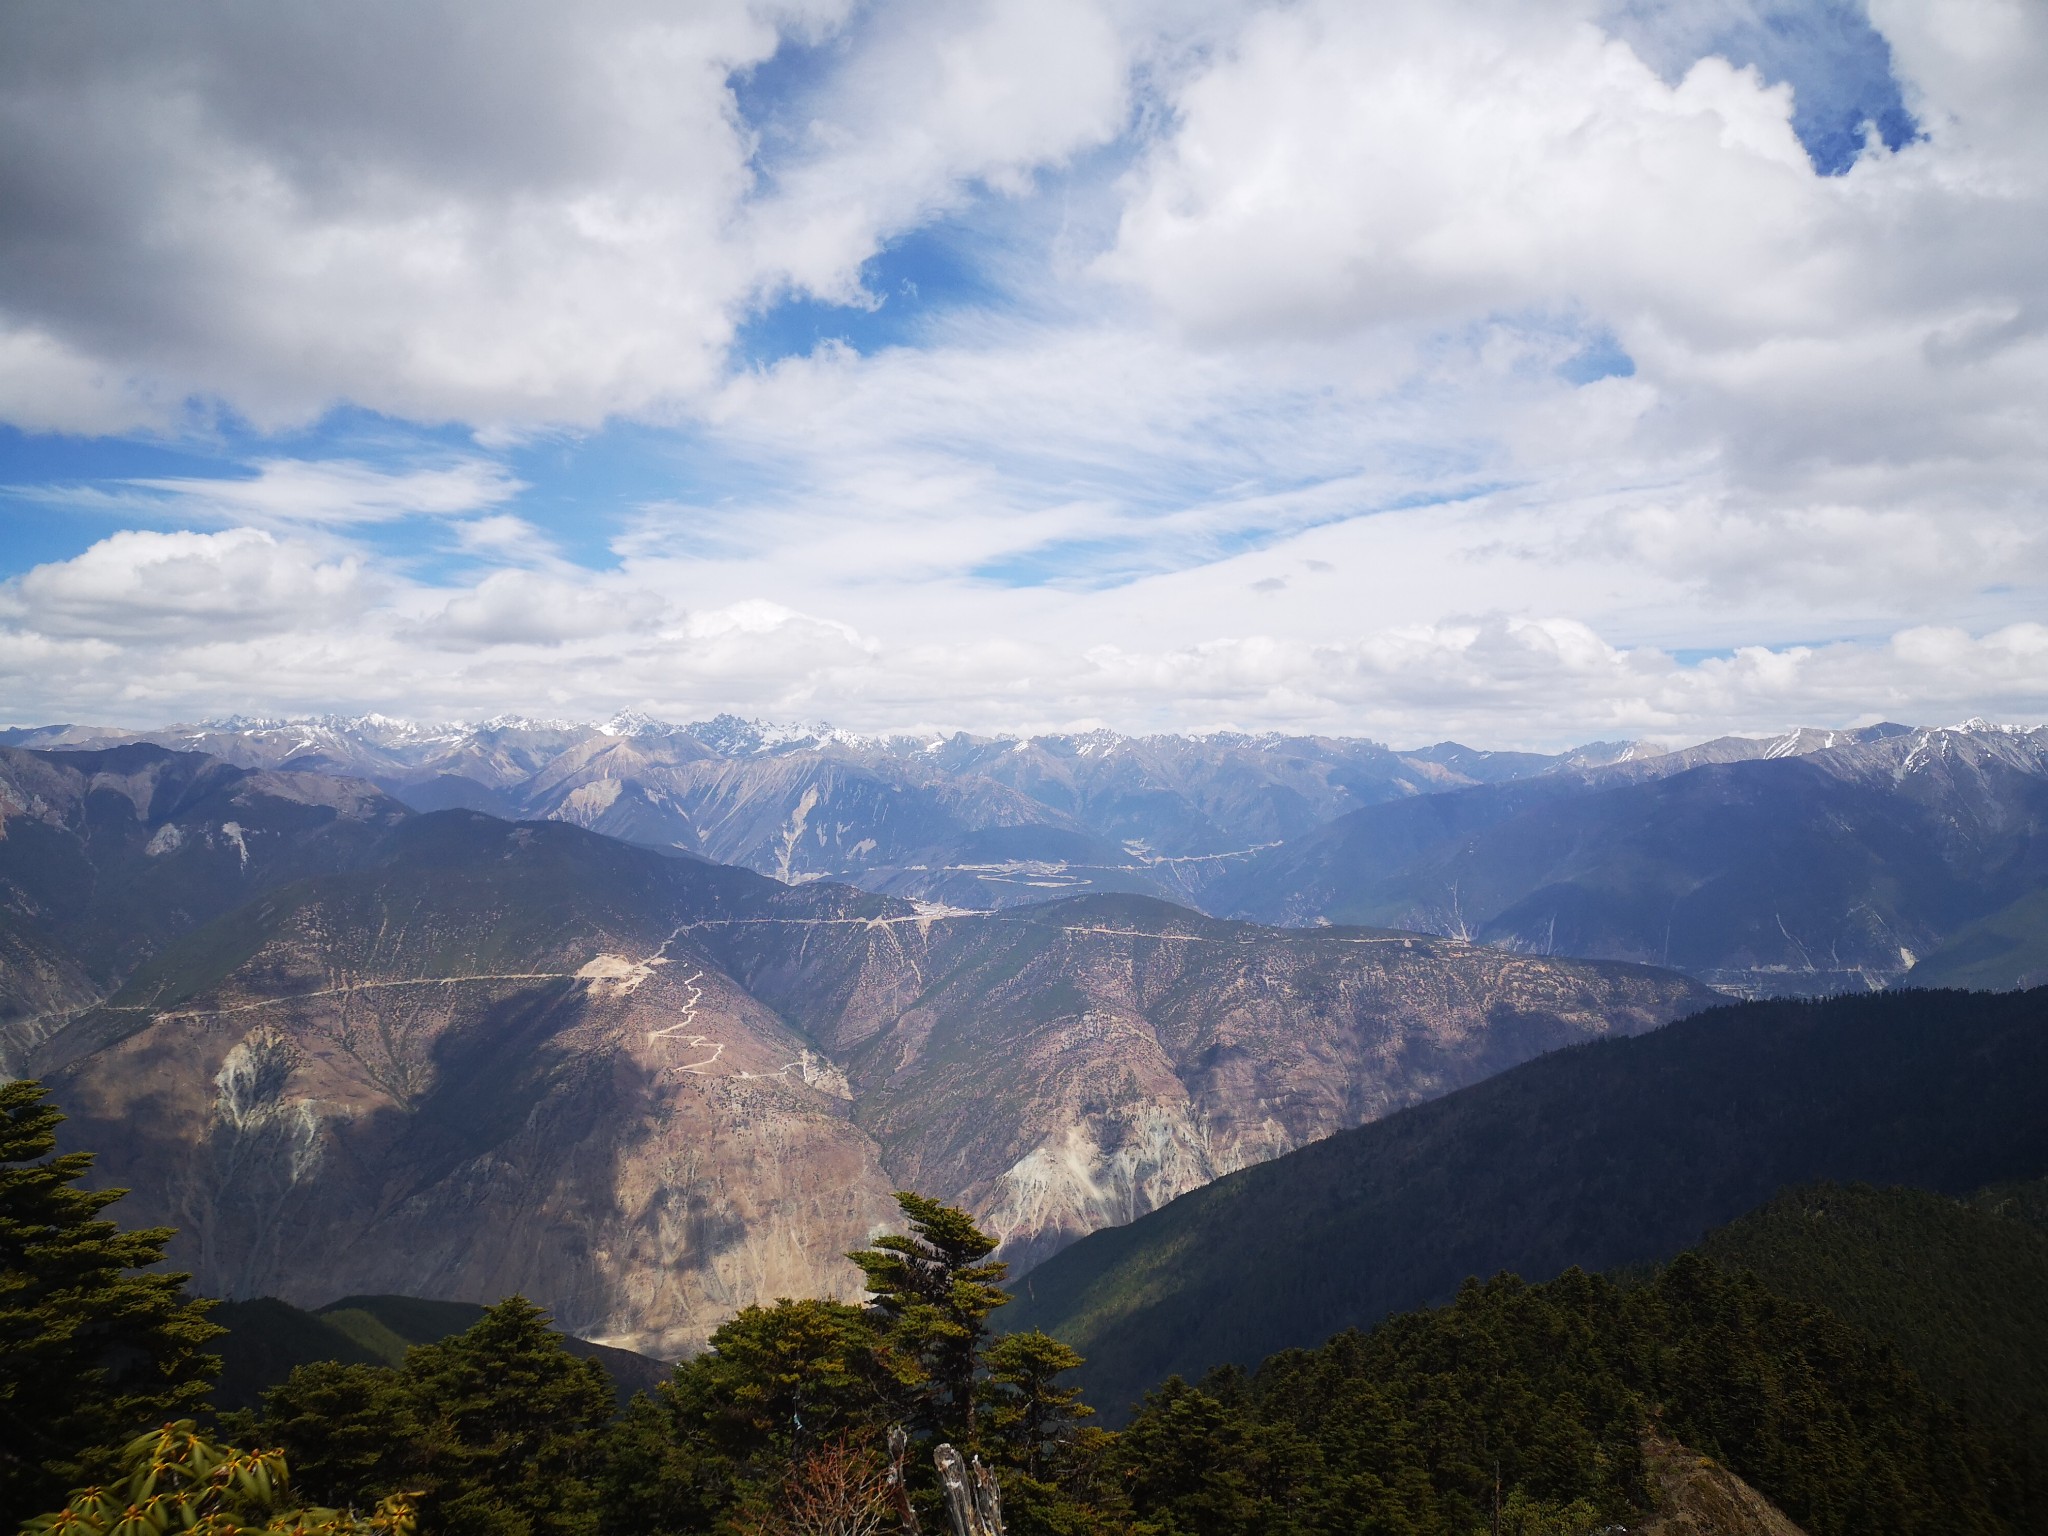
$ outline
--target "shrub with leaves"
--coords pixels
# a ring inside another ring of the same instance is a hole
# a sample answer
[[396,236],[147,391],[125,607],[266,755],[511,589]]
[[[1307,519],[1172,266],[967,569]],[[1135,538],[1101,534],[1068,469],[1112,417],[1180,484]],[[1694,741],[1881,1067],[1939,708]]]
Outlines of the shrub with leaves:
[[27,1522],[26,1536],[245,1536],[411,1536],[416,1529],[409,1501],[403,1494],[384,1499],[370,1515],[360,1517],[324,1509],[287,1509],[288,1473],[282,1451],[251,1452],[215,1445],[200,1436],[193,1422],[185,1419],[133,1440],[122,1453],[126,1476],[110,1484],[76,1490],[65,1508]]
[[769,1498],[741,1511],[734,1524],[741,1536],[873,1536],[898,1524],[887,1462],[879,1447],[841,1436],[821,1443],[791,1462],[779,1486]]

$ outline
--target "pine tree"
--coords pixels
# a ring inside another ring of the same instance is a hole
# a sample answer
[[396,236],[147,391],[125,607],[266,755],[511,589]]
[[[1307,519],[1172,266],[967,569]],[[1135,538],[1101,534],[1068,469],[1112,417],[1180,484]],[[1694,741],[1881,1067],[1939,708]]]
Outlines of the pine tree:
[[892,1352],[865,1310],[832,1300],[782,1300],[769,1307],[747,1306],[712,1333],[709,1350],[678,1373],[673,1385],[686,1409],[718,1444],[742,1461],[786,1457],[802,1444],[886,1426],[921,1380],[913,1365]]
[[596,1494],[592,1482],[603,1432],[616,1408],[610,1381],[600,1364],[569,1355],[545,1312],[516,1294],[496,1305],[468,1331],[409,1352],[403,1373],[427,1428],[426,1457],[443,1486],[434,1523],[449,1533],[513,1531],[540,1536],[565,1536],[597,1530]]
[[1094,1410],[1082,1403],[1080,1388],[1060,1385],[1055,1378],[1082,1365],[1082,1357],[1070,1347],[1041,1332],[1035,1331],[1002,1336],[991,1345],[983,1358],[988,1373],[982,1389],[985,1402],[984,1429],[993,1447],[1006,1461],[1034,1479],[1044,1477],[1050,1469],[1050,1458],[1082,1419],[1093,1415]]
[[962,1211],[925,1196],[899,1190],[895,1198],[910,1222],[910,1234],[879,1237],[871,1248],[848,1255],[864,1272],[873,1307],[883,1316],[894,1347],[918,1362],[930,1383],[920,1427],[969,1449],[977,1442],[976,1375],[990,1314],[1010,1299],[997,1283],[1007,1274],[1007,1264],[986,1258],[998,1245]]
[[256,1433],[283,1448],[309,1493],[330,1503],[366,1506],[397,1490],[417,1490],[423,1523],[440,1536],[587,1536],[598,1530],[597,1474],[615,1404],[610,1381],[599,1364],[569,1355],[543,1311],[516,1295],[496,1305],[463,1334],[410,1350],[401,1369],[326,1363],[301,1367],[266,1396]]
[[620,1528],[656,1536],[713,1529],[743,1503],[759,1503],[799,1464],[825,1446],[879,1445],[922,1379],[916,1367],[889,1350],[873,1315],[862,1308],[831,1300],[786,1300],[744,1308],[712,1333],[707,1350],[682,1363],[652,1395],[637,1397],[609,1434],[602,1495]]
[[400,1370],[382,1366],[321,1361],[294,1368],[285,1381],[266,1393],[261,1415],[229,1415],[228,1430],[243,1440],[285,1447],[297,1485],[319,1505],[368,1505],[389,1491],[422,1485],[420,1447],[424,1433],[413,1397]]
[[143,1273],[164,1259],[170,1228],[124,1231],[100,1214],[127,1192],[76,1188],[93,1163],[87,1152],[53,1156],[61,1115],[36,1081],[0,1084],[0,1528],[13,1529],[29,1516],[60,1503],[73,1486],[116,1470],[121,1446],[150,1424],[180,1417],[203,1401],[220,1364],[204,1347],[222,1331],[205,1318],[210,1303],[184,1297],[185,1274]]

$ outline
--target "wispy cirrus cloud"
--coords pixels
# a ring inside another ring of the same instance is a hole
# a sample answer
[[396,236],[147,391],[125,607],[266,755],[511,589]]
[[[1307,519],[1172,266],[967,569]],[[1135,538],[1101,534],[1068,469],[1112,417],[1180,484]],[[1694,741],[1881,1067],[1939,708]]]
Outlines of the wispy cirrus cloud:
[[108,483],[17,488],[17,493],[48,504],[106,513],[267,528],[304,527],[338,528],[392,522],[412,517],[457,518],[489,510],[514,499],[525,486],[502,465],[477,457],[433,467],[394,470],[360,462],[277,458],[256,462],[248,475],[225,477],[138,477]]

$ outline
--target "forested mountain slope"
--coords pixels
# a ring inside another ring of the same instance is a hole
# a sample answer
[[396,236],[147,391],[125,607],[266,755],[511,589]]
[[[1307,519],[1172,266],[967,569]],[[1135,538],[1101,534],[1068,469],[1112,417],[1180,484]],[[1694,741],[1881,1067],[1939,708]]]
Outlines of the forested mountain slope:
[[1279,1351],[1251,1371],[1224,1369],[1191,1386],[1176,1378],[1146,1398],[1118,1446],[1135,1503],[1147,1519],[1191,1536],[1237,1532],[1389,1530],[1455,1536],[1490,1530],[1581,1535],[1621,1529],[1677,1536],[1924,1536],[2035,1532],[2048,1508],[2048,1474],[1990,1424],[1959,1413],[1917,1378],[1881,1339],[1689,1253],[1659,1273],[1625,1285],[1574,1270],[1538,1286],[1508,1274],[1465,1285],[1447,1306],[1393,1316],[1368,1332],[1348,1330],[1314,1348]]
[[1010,1325],[1051,1330],[1090,1357],[1084,1376],[1098,1402],[1121,1404],[1161,1378],[1319,1341],[1335,1331],[1449,1297],[1466,1277],[1508,1270],[1537,1281],[1573,1266],[1603,1269],[1666,1258],[1790,1185],[1822,1178],[1911,1185],[1953,1193],[2048,1172],[2048,990],[2002,995],[1924,992],[1719,1007],[1643,1037],[1562,1050],[1459,1092],[1227,1177],[1121,1229],[1093,1234],[1032,1272]]
[[1696,1251],[1725,1267],[1751,1271],[1779,1294],[1826,1309],[1890,1343],[1925,1382],[1978,1419],[2030,1447],[2048,1470],[2048,1231],[1986,1206],[1916,1189],[1818,1183],[1787,1190],[1763,1207],[1707,1235]]

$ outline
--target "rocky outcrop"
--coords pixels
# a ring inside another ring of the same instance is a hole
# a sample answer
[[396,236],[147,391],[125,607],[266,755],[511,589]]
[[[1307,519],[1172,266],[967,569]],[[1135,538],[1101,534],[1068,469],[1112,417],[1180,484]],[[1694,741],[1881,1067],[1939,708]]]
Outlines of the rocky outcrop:
[[1805,1536],[1803,1531],[1746,1482],[1725,1467],[1669,1439],[1652,1434],[1644,1436],[1643,1452],[1654,1512],[1646,1522],[1627,1527],[1632,1536]]

